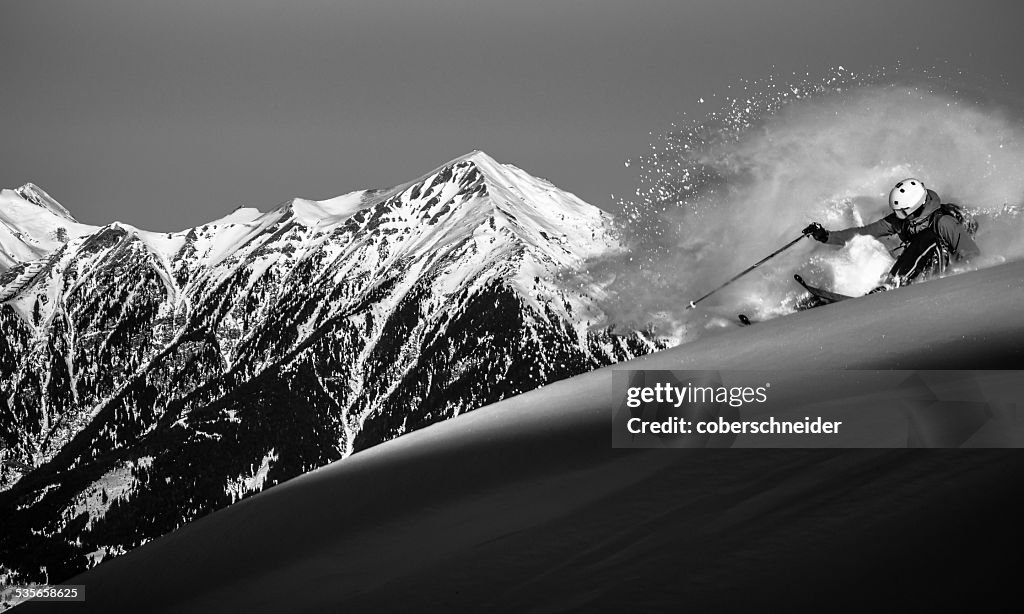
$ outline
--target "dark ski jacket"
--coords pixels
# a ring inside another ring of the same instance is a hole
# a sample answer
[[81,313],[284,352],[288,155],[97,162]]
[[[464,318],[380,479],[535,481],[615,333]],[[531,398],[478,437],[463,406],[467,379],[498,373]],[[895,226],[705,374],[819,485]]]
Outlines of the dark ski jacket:
[[902,220],[892,213],[879,220],[868,225],[830,232],[826,242],[835,245],[842,245],[857,235],[868,235],[878,237],[897,235],[904,244],[912,245],[916,236],[930,228],[937,237],[942,251],[949,257],[958,261],[967,261],[980,254],[980,250],[964,226],[952,215],[944,211],[940,206],[941,201],[937,193],[929,189],[925,206],[928,207],[925,214],[913,220]]

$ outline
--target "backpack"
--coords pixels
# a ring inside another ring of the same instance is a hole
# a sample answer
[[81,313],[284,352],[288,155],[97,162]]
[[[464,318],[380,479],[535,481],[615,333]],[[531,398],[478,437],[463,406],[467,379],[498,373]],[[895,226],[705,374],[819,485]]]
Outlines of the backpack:
[[940,203],[940,209],[933,215],[931,223],[932,228],[935,229],[938,221],[941,216],[939,212],[953,216],[965,229],[970,237],[975,237],[979,226],[977,219],[973,213],[966,209],[956,204],[950,203]]

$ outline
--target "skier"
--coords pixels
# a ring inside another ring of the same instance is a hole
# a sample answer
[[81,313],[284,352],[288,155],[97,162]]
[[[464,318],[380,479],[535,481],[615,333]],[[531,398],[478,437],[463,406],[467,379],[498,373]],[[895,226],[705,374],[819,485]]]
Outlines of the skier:
[[943,204],[936,192],[926,188],[923,182],[913,177],[898,182],[889,194],[889,204],[893,212],[881,219],[865,226],[833,231],[829,231],[815,221],[802,231],[820,242],[833,245],[842,245],[856,235],[867,235],[877,237],[896,235],[901,239],[903,250],[877,291],[900,286],[944,272],[951,260],[964,263],[979,255],[980,251],[967,228],[960,208],[955,205]]

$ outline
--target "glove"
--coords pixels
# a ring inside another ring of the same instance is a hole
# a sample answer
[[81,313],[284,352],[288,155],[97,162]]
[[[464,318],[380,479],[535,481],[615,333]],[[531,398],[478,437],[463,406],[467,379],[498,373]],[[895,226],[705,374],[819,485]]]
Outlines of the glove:
[[874,294],[890,290],[901,286],[902,285],[900,277],[897,274],[896,276],[886,273],[879,281],[879,285],[867,293],[870,294]]
[[811,235],[816,240],[823,243],[827,242],[829,235],[829,231],[816,222],[814,222],[807,226],[802,232],[802,234]]

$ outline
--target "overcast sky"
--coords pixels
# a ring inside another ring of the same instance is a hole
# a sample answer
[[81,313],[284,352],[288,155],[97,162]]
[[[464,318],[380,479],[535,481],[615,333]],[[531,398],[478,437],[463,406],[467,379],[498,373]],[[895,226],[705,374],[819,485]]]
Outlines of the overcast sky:
[[474,148],[546,178],[600,207],[613,209],[609,193],[628,194],[635,186],[634,171],[623,166],[684,112],[698,112],[696,100],[726,93],[728,83],[807,70],[818,73],[835,66],[864,71],[880,65],[930,66],[950,58],[970,76],[1005,77],[1010,89],[1023,90],[1020,2],[919,1],[695,1],[421,0],[417,1],[117,0],[66,1],[6,0],[0,5],[0,135],[0,185],[10,188],[33,180],[85,222],[101,225],[117,219],[151,230],[177,230],[219,217],[242,204],[267,209],[291,197],[324,198],[357,189],[389,186],[412,179]]

